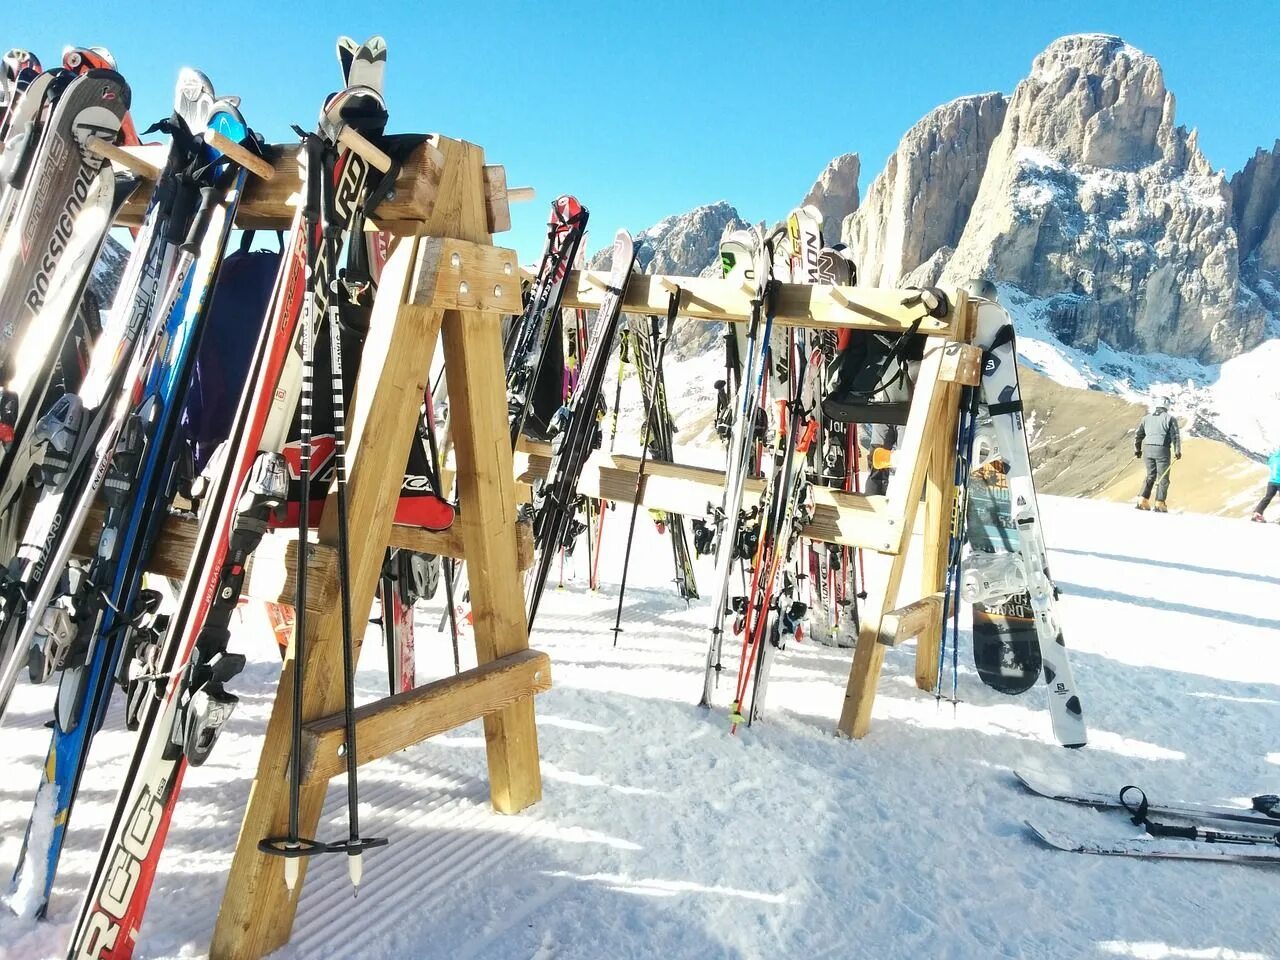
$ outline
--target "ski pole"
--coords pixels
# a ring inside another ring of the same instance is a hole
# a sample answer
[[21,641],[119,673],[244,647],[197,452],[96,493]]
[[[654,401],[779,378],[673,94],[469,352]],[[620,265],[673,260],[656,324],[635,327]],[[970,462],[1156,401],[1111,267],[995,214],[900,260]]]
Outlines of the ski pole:
[[[644,472],[648,457],[651,435],[653,431],[652,421],[655,412],[656,384],[650,393],[650,402],[646,407],[642,440],[642,450],[633,497],[633,504],[624,556],[624,562],[614,631],[613,646],[617,647],[618,635],[622,631],[621,624],[629,562],[644,480]],[[665,352],[678,311],[682,290],[677,286],[669,296],[668,312],[665,326],[659,331],[660,322],[656,316],[651,318],[652,329],[659,337],[654,363],[653,382],[657,380],[657,371],[661,366]]]

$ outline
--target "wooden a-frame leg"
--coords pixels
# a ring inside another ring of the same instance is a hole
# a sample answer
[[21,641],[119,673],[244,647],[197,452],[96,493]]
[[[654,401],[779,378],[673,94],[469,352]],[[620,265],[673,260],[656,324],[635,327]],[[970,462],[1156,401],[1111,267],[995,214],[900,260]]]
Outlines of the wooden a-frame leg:
[[[500,314],[465,310],[444,313],[443,338],[460,507],[467,520],[464,529],[464,551],[467,562],[477,659],[482,664],[528,648],[528,633],[516,544],[516,493],[503,376],[504,362]],[[484,718],[491,797],[495,810],[514,813],[541,799],[541,784],[534,708],[532,696]],[[480,203],[464,204],[458,237],[487,244],[490,240],[484,208],[483,151],[473,144],[456,143],[449,147],[466,152],[466,162],[458,163],[459,179],[451,188]]]
[[[953,384],[945,384],[943,405],[934,441],[925,490],[923,544],[924,548],[921,595],[925,596],[944,591],[949,557],[951,514],[954,502],[955,436],[958,420],[958,391]],[[933,692],[939,683],[939,653],[944,625],[941,618],[917,638],[915,671],[916,686],[921,690]]]
[[870,725],[872,708],[884,657],[884,646],[878,642],[884,615],[896,605],[917,510],[940,428],[939,423],[947,392],[940,376],[945,341],[935,337],[927,341],[900,450],[901,460],[887,497],[887,509],[896,533],[896,542],[890,545],[892,558],[883,591],[878,602],[870,604],[861,625],[837,731],[844,736],[859,738],[865,735]]

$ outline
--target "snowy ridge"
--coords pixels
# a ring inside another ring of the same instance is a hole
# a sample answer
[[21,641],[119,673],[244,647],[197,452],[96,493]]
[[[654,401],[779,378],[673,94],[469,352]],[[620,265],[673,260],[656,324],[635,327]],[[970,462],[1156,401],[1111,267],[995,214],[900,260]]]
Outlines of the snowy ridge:
[[1162,354],[1135,354],[1117,350],[1101,339],[1092,351],[1064,344],[1049,328],[1048,316],[1072,295],[1034,299],[1010,284],[998,284],[1002,301],[1015,320],[1020,359],[1047,377],[1068,387],[1107,391],[1132,402],[1149,404],[1156,396],[1172,400],[1171,410],[1195,433],[1221,437],[1260,459],[1280,446],[1280,377],[1280,339],[1268,339],[1256,348],[1220,364],[1205,364],[1193,359]]

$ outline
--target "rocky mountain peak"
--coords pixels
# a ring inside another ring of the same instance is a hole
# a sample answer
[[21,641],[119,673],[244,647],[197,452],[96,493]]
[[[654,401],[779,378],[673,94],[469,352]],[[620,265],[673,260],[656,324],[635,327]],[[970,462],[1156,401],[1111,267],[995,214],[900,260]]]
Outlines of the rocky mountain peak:
[[826,167],[808,191],[800,205],[814,205],[823,216],[824,235],[832,242],[839,239],[844,219],[859,208],[859,177],[862,170],[858,153],[846,153],[835,158]]
[[982,181],[992,144],[1002,128],[1008,101],[998,92],[959,98],[932,110],[906,133],[883,170],[872,183],[860,208],[844,222],[842,238],[855,252],[859,267],[860,282],[866,285],[897,285],[926,263],[934,264],[918,282],[933,283],[963,232]]

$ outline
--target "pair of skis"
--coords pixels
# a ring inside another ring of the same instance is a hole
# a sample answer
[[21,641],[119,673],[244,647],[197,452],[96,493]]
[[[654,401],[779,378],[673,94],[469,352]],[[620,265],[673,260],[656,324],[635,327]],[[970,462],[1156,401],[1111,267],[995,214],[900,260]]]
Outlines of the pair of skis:
[[[752,582],[740,605],[734,604],[743,638],[736,689],[730,717],[733,730],[741,723],[752,724],[762,713],[772,663],[778,651],[797,633],[808,608],[800,597],[800,573],[793,568],[800,530],[808,513],[808,452],[818,436],[819,422],[811,414],[817,405],[814,392],[821,366],[821,351],[811,349],[805,327],[784,330],[777,344],[769,343],[784,395],[776,401],[777,411],[771,469],[748,537],[756,546],[751,564]],[[821,216],[815,208],[802,206],[788,217],[785,235],[779,235],[771,267],[775,282],[815,283],[821,241]]]
[[532,629],[552,562],[561,549],[571,544],[579,498],[577,487],[585,464],[602,439],[599,421],[599,410],[607,362],[617,337],[621,321],[623,296],[634,270],[636,249],[631,237],[624,229],[615,235],[610,277],[590,335],[591,350],[584,360],[571,399],[556,414],[551,425],[553,453],[548,475],[535,489],[534,532],[538,555],[526,586],[527,622]]
[[[1152,803],[1139,787],[1130,785],[1111,794],[1081,789],[1065,779],[1028,771],[1014,771],[1022,787],[1035,794],[1063,802],[1100,809],[1127,812],[1135,826],[1141,826],[1145,834],[1116,839],[1057,830],[1029,820],[1025,821],[1035,837],[1046,846],[1072,852],[1141,858],[1207,860],[1280,864],[1280,797],[1273,795],[1254,797],[1252,809],[1196,803]],[[1152,819],[1159,817],[1181,822],[1174,824]]]

